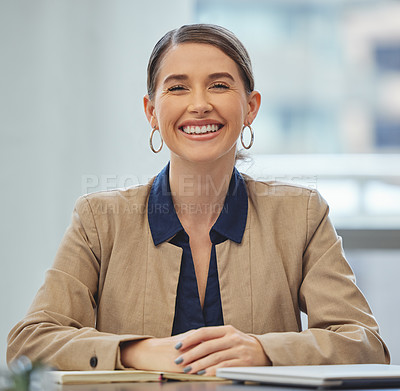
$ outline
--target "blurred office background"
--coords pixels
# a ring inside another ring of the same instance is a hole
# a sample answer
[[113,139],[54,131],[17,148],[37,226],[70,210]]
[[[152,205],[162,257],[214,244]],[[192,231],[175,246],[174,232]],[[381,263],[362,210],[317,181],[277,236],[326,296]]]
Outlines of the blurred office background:
[[164,166],[168,159],[166,148],[158,156],[151,153],[148,146],[149,126],[142,111],[142,98],[145,93],[147,60],[154,44],[166,31],[186,23],[206,22],[220,24],[235,32],[248,49],[253,61],[257,89],[263,94],[262,106],[254,127],[256,136],[250,163],[242,164],[241,169],[256,177],[304,184],[318,189],[331,205],[332,219],[343,238],[349,261],[355,271],[357,279],[381,325],[381,331],[391,351],[393,363],[400,364],[399,312],[400,237],[400,1],[391,0],[155,0],[147,2],[127,0],[0,0],[0,171],[1,175],[0,256],[0,368],[5,365],[6,336],[13,325],[22,318],[43,280],[45,270],[50,267],[61,238],[69,222],[75,200],[83,193],[144,183]]

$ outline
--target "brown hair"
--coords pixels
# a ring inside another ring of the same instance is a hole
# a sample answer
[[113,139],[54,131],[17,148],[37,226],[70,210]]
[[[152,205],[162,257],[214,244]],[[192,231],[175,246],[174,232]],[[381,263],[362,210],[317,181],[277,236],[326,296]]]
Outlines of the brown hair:
[[206,24],[193,24],[191,25],[185,25],[177,29],[168,32],[158,41],[153,50],[150,57],[147,70],[147,88],[149,99],[153,98],[161,60],[170,47],[183,43],[199,43],[208,44],[216,47],[221,50],[237,64],[247,93],[250,94],[254,89],[254,80],[250,58],[246,49],[236,36],[230,31],[218,25]]

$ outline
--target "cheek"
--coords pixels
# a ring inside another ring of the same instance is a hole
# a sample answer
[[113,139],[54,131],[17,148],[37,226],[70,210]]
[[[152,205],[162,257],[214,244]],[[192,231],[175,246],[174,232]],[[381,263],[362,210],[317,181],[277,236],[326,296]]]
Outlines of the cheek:
[[226,102],[225,103],[225,107],[227,107],[233,117],[237,119],[237,121],[242,122],[247,114],[247,100],[243,97],[237,98],[239,97],[233,97],[233,98]]
[[155,109],[157,118],[160,124],[173,123],[179,119],[180,114],[182,110],[178,102],[172,101],[174,100],[170,100],[164,99],[166,100],[161,100],[156,104]]

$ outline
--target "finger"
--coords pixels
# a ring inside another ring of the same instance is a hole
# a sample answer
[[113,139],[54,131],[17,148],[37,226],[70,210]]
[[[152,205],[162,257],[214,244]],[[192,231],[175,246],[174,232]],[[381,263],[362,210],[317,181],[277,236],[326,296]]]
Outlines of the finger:
[[189,373],[196,373],[203,370],[217,365],[220,363],[232,360],[240,360],[241,366],[247,366],[252,365],[253,360],[252,355],[253,351],[244,343],[237,343],[237,340],[241,338],[235,333],[231,339],[231,335],[215,340],[206,342],[202,344],[197,348],[190,351],[180,357],[184,372]]
[[228,349],[226,350],[218,351],[212,354],[206,356],[200,359],[187,364],[182,370],[186,373],[197,373],[201,371],[206,370],[211,367],[215,366],[223,362],[235,359],[235,355],[232,351],[232,349]]
[[182,341],[190,335],[197,331],[196,329],[192,329],[188,331],[187,332],[176,335],[172,337],[171,337],[175,343],[174,345],[175,349],[181,351],[179,352],[184,352],[186,349],[187,351],[187,347],[191,347],[188,345],[184,348],[181,346],[183,346]]
[[201,374],[204,374],[206,376],[216,376],[216,370],[220,368],[231,367],[233,367],[244,366],[240,363],[242,362],[238,359],[231,359],[233,360],[229,360],[222,362],[219,363],[219,364],[206,368],[204,373]]
[[196,330],[192,333],[184,337],[180,341],[176,346],[177,349],[186,349],[194,345],[197,345],[205,341],[214,339],[219,338],[236,329],[231,326],[216,326],[214,327],[204,327]]
[[268,361],[265,359],[266,355],[262,349],[262,359],[259,358],[258,343],[253,340],[253,338],[239,332],[234,332],[236,333],[228,334],[221,338],[207,341],[190,350],[180,357],[182,366],[186,372],[195,373],[209,367],[217,365],[221,362],[234,359],[240,360],[240,366],[263,365],[267,365]]
[[203,342],[191,348],[186,350],[180,357],[180,363],[182,366],[186,366],[192,363],[210,355],[219,352],[224,351],[232,347],[232,342],[225,336],[223,337],[214,339]]

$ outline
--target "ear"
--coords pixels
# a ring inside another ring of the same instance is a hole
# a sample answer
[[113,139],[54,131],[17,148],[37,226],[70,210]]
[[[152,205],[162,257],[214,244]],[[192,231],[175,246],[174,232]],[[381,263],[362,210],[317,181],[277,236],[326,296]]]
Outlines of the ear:
[[145,95],[143,99],[144,107],[145,114],[152,128],[155,126],[157,126],[157,119],[155,115],[155,107],[153,103],[150,99],[148,95]]
[[250,95],[248,97],[248,112],[246,118],[246,123],[251,124],[254,120],[256,117],[261,104],[261,94],[257,91],[252,91]]

